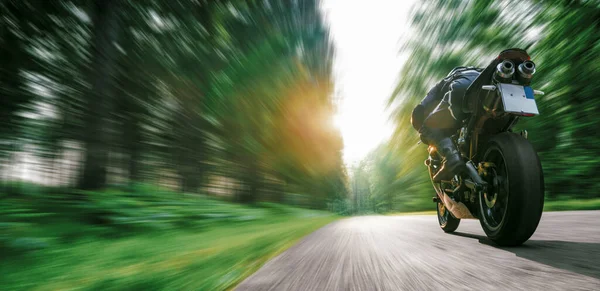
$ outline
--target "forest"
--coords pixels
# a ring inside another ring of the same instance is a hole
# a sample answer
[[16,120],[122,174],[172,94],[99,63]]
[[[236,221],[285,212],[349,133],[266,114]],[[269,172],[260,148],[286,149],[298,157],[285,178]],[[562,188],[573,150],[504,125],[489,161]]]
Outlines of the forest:
[[133,1],[124,0],[74,1],[9,0],[0,2],[0,254],[2,258],[0,290],[48,290],[82,288],[88,290],[216,290],[229,289],[283,247],[335,218],[330,210],[340,210],[346,196],[346,172],[342,160],[342,138],[332,122],[334,112],[332,66],[334,49],[317,0],[287,1],[235,0]]
[[333,112],[331,64],[334,51],[316,1],[118,1],[2,1],[2,65],[1,148],[3,193],[23,192],[23,181],[54,188],[85,190],[112,188],[135,191],[137,185],[150,184],[181,192],[202,193],[244,203],[261,201],[284,202],[290,199],[299,204],[316,208],[327,208],[326,202],[343,197],[345,176],[341,159],[342,139],[330,121]]

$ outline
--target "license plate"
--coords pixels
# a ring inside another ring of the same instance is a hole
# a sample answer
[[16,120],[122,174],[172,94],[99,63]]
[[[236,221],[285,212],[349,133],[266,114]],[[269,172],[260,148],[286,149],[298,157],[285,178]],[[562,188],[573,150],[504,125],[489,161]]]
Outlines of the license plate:
[[538,115],[539,113],[532,88],[527,86],[523,86],[511,84],[506,84],[502,83],[498,85],[501,94],[505,112],[518,114],[519,115]]

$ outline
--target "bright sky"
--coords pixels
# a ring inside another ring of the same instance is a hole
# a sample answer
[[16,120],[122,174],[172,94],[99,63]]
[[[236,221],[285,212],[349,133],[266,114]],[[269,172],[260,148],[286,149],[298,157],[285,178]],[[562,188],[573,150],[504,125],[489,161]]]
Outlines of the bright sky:
[[335,123],[340,128],[344,142],[344,160],[348,166],[359,161],[378,145],[391,135],[393,127],[388,121],[389,113],[385,108],[385,104],[393,89],[402,61],[398,54],[401,36],[407,31],[409,12],[414,0],[373,0],[369,1],[351,0],[323,0],[323,7],[336,46],[335,73],[337,97],[341,99],[335,119]]

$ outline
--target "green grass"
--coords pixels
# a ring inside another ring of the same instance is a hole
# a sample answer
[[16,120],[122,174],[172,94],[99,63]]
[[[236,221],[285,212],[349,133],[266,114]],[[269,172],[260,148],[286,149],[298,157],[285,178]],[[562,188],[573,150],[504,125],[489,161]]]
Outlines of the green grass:
[[544,211],[556,211],[579,210],[600,210],[600,198],[595,199],[571,199],[563,200],[545,201],[544,206]]
[[0,204],[0,255],[2,259],[0,266],[0,290],[229,290],[256,270],[270,258],[294,244],[297,240],[337,218],[329,213],[270,204],[247,207],[203,198],[181,197],[171,199],[166,195],[146,195],[138,197],[118,192],[88,193],[84,202],[78,203],[33,200],[29,197],[4,199]]
[[[553,200],[546,200],[544,203],[544,211],[564,211],[587,210],[600,210],[600,199],[581,199],[567,198],[569,199]],[[436,210],[431,210],[429,211],[418,211],[396,212],[390,213],[385,215],[391,215],[395,216],[400,215],[436,215]],[[432,207],[434,206],[432,203]]]
[[399,216],[418,215],[437,215],[437,214],[436,210],[432,210],[428,211],[424,211],[406,212],[395,212],[386,214],[386,215],[393,216]]

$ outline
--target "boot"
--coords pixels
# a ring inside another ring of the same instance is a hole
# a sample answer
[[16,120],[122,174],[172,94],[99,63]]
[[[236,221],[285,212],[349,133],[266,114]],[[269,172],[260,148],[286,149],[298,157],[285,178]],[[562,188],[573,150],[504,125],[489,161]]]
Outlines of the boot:
[[461,157],[459,152],[456,147],[452,141],[449,137],[446,137],[441,139],[434,142],[434,144],[437,148],[438,152],[443,158],[443,163],[441,168],[433,178],[434,182],[438,183],[442,181],[450,181],[454,175],[459,174],[466,168],[466,166]]

